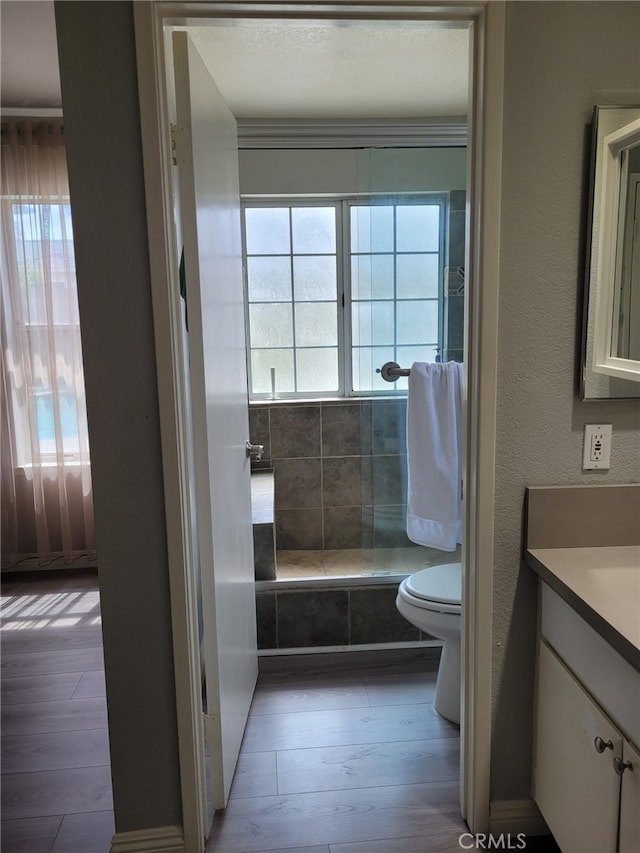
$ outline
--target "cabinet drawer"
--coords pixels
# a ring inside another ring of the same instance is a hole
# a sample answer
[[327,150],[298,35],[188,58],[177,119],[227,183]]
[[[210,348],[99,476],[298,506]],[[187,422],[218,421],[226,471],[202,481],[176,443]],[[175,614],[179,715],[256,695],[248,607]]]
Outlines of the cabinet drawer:
[[600,703],[626,736],[636,745],[640,745],[640,674],[589,625],[553,590],[545,583],[541,583],[541,635],[558,654],[596,700]]

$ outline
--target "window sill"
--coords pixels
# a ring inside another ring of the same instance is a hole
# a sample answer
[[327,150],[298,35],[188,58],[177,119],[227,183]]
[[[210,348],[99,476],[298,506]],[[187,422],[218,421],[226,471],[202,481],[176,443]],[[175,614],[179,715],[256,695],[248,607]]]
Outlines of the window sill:
[[352,396],[348,397],[344,396],[326,397],[279,397],[274,399],[267,397],[263,399],[253,399],[249,401],[249,407],[257,407],[285,405],[311,405],[323,403],[333,403],[356,404],[360,402],[370,402],[382,400],[394,400],[406,398],[407,394],[407,390],[400,390],[394,393],[386,392],[381,392],[377,394],[368,396]]
[[[36,464],[30,463],[14,467],[14,473],[18,476],[28,477],[36,468],[44,469],[49,472],[53,472],[57,468],[62,467],[66,470],[79,470],[85,465],[77,458],[66,458],[64,462],[63,466],[59,466],[57,461],[49,460]],[[85,463],[90,467],[90,462]]]

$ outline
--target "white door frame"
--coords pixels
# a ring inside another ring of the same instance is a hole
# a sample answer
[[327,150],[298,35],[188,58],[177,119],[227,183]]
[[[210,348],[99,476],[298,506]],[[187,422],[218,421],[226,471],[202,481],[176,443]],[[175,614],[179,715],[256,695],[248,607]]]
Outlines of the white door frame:
[[[269,18],[295,19],[311,17],[407,21],[455,21],[469,24],[472,34],[470,70],[473,94],[469,120],[468,200],[467,204],[468,248],[466,280],[467,337],[465,341],[467,390],[463,605],[463,690],[461,740],[461,811],[472,832],[488,832],[490,825],[491,667],[494,478],[495,464],[498,288],[499,269],[504,31],[505,3],[487,0],[466,5],[454,1],[437,3],[419,2],[374,5],[334,2],[269,4]],[[230,2],[188,3],[139,2],[133,4],[138,74],[162,448],[185,851],[201,851],[207,829],[204,793],[203,734],[200,694],[200,674],[195,592],[193,585],[184,387],[184,373],[177,276],[178,267],[172,221],[171,158],[164,64],[163,23],[169,19],[191,24],[210,17],[259,18],[265,15],[263,4]]]

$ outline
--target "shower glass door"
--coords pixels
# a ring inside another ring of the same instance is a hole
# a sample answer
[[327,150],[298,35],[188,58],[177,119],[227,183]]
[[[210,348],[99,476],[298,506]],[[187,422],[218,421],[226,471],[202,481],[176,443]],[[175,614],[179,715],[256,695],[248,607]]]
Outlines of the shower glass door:
[[402,376],[394,382],[385,381],[380,370],[387,361],[409,370],[414,361],[432,362],[450,358],[446,282],[449,271],[451,192],[441,181],[430,182],[429,166],[438,159],[433,149],[372,149],[360,152],[359,179],[361,194],[349,205],[349,294],[351,302],[350,327],[344,333],[350,344],[352,394],[362,395],[363,428],[370,454],[362,457],[363,574],[402,574],[441,561],[444,555],[415,545],[406,536],[407,463],[406,448],[406,412],[408,379]]

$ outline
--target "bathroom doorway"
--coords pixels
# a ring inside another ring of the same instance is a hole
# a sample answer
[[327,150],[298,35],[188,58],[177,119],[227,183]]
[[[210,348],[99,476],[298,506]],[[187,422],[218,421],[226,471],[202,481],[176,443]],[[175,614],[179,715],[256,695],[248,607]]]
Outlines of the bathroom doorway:
[[[491,522],[493,487],[492,451],[495,428],[495,358],[490,331],[496,304],[499,186],[502,48],[499,41],[504,22],[504,11],[485,4],[463,8],[452,4],[449,10],[453,25],[472,30],[472,98],[469,186],[471,194],[466,205],[466,219],[470,224],[468,244],[468,282],[467,363],[468,389],[467,452],[467,482],[465,530],[466,567],[465,590],[474,592],[466,601],[465,629],[467,648],[463,651],[465,671],[464,704],[468,725],[463,727],[461,810],[474,832],[488,827],[489,659],[490,570],[492,553]],[[164,174],[169,147],[167,130],[157,98],[156,79],[163,78],[158,58],[162,53],[162,23],[185,23],[185,18],[164,20],[161,6],[149,10],[135,9],[139,49],[145,169],[150,171],[150,184],[160,183],[165,189],[154,197],[161,202],[157,211],[149,211],[150,244],[164,258],[172,257],[167,248],[165,225],[167,180]],[[338,20],[341,25],[349,21],[356,29],[369,20],[390,23],[404,20],[404,14],[419,26],[437,19],[442,26],[442,7],[414,6],[404,13],[395,7],[358,8],[357,18],[349,8],[304,6],[304,11],[288,5],[270,12],[285,19]],[[166,297],[168,264],[159,276],[154,274],[154,304],[161,305],[156,318],[157,336],[171,338],[172,323]],[[241,4],[228,4],[216,13],[216,5],[206,4],[187,23],[202,23],[202,17],[217,16],[237,25],[249,18],[259,19],[261,12],[248,10]],[[178,541],[177,557],[171,570],[177,589],[183,587],[187,597],[191,595],[184,558],[185,550]],[[193,653],[193,626],[186,625],[190,640],[176,636],[177,651],[189,662]],[[171,349],[168,345],[163,357],[171,375]],[[171,406],[160,416],[173,423],[175,412]],[[173,4],[166,15],[181,14],[182,8]],[[198,786],[195,766],[189,791]],[[188,538],[189,531],[176,531],[181,542]],[[473,281],[483,281],[483,289],[473,290]],[[167,465],[175,469],[175,453]],[[184,12],[192,14],[194,6],[185,7]],[[483,571],[489,582],[480,583]]]

